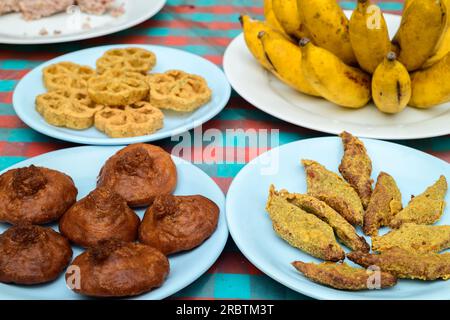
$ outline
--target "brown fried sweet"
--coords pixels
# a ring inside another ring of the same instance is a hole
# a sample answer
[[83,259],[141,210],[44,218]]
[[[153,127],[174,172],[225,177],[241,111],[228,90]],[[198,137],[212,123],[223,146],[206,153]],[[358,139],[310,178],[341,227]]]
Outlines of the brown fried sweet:
[[13,226],[0,235],[0,282],[21,284],[26,285],[38,284],[52,281],[59,276],[70,262],[72,257],[72,250],[68,240],[50,228],[32,225],[20,225]]
[[147,205],[151,204],[156,196],[170,194],[174,191],[177,181],[177,174],[176,167],[170,155],[159,147],[147,144],[133,144],[122,149],[108,159],[99,174],[97,186],[101,187],[104,186],[110,188],[120,195],[127,201],[128,205],[134,207]]
[[102,241],[76,257],[66,273],[66,285],[77,293],[89,296],[100,297],[122,297],[138,295],[149,291],[162,285],[166,278],[169,272],[169,261],[161,252],[149,246],[138,243],[124,242],[116,240]]
[[25,223],[36,224],[45,224],[57,220],[76,202],[77,190],[71,178],[67,175],[58,171],[42,167],[32,166],[10,170],[0,176],[0,221],[15,224]]
[[189,196],[182,196],[164,195],[156,198],[151,207],[148,208],[145,214],[139,230],[139,240],[144,243],[156,248],[165,254],[169,254],[192,249],[198,246],[211,236],[217,227],[220,210],[214,202],[205,197],[199,195]]
[[292,264],[297,270],[313,281],[336,289],[354,291],[358,291],[372,289],[380,289],[394,286],[397,282],[396,277],[386,272],[381,272],[377,274],[375,270],[368,270],[360,268],[354,268],[345,263],[337,263],[325,262],[320,264],[310,263],[306,263],[299,261],[292,262]]
[[59,224],[59,229],[62,234],[75,244],[85,247],[89,247],[94,245],[103,240],[114,239],[130,242],[136,240],[140,220],[136,213],[127,206],[126,202],[121,196],[106,188],[100,187],[93,191],[70,208],[62,217]]

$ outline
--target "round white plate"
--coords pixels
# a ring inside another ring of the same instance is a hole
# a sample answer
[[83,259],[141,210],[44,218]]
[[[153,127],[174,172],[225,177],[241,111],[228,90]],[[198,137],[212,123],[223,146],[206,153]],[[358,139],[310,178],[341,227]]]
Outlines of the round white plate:
[[[274,149],[253,160],[242,169],[233,181],[227,195],[226,208],[228,226],[232,237],[243,254],[259,269],[277,281],[294,290],[316,299],[450,299],[449,282],[441,281],[426,282],[422,281],[400,280],[397,285],[389,289],[354,292],[336,290],[310,281],[291,266],[291,262],[298,260],[306,262],[319,262],[319,260],[291,246],[276,235],[272,227],[272,223],[265,209],[270,184],[274,184],[277,189],[286,189],[292,192],[306,193],[305,173],[300,163],[300,159],[312,159],[321,163],[331,170],[337,172],[343,153],[341,140],[335,136],[297,141]],[[363,139],[373,163],[373,180],[383,170],[393,176],[402,192],[403,204],[406,205],[411,195],[417,195],[443,175],[450,180],[450,164],[427,154],[404,146],[382,141]],[[438,224],[450,225],[450,210],[448,206]],[[450,194],[446,195],[446,202],[450,202]],[[383,227],[382,234],[389,230]],[[346,260],[349,264],[354,265],[351,261]],[[358,227],[358,233],[363,233]],[[370,244],[370,238],[366,238]]]
[[[58,43],[80,40],[97,37],[117,32],[134,26],[150,18],[159,12],[165,4],[167,0],[116,0],[116,5],[124,4],[125,13],[118,17],[114,17],[107,13],[103,15],[99,16],[81,13],[76,7],[71,7],[68,12],[62,13],[32,21],[27,21],[23,19],[19,13],[12,13],[0,16],[0,43],[15,44],[35,44]],[[40,35],[41,30],[45,30],[49,33],[46,35]]]
[[[324,132],[337,134],[345,130],[349,131],[358,136],[383,139],[409,139],[424,138],[444,135],[450,133],[450,128],[448,124],[450,120],[450,102],[428,110],[422,110],[408,107],[401,113],[394,115],[388,115],[381,112],[371,103],[362,109],[354,110],[340,107],[324,99],[316,98],[299,93],[281,82],[259,65],[247,48],[242,33],[230,43],[224,55],[224,70],[233,88],[247,101],[263,111],[275,117],[299,126]],[[400,23],[400,16],[385,13],[385,17],[391,36],[394,35]],[[346,11],[347,16],[351,13]]]
[[[220,208],[220,214],[218,227],[211,237],[200,246],[190,251],[174,255],[169,257],[170,265],[170,273],[163,286],[148,293],[135,297],[135,299],[163,299],[175,293],[189,285],[210,268],[217,259],[225,246],[228,237],[228,233],[225,216],[225,199],[224,195],[215,182],[204,172],[187,161],[176,157],[172,157],[177,167],[178,179],[177,187],[174,194],[179,195],[193,195],[198,194],[207,197],[216,203]],[[105,161],[123,147],[84,146],[80,147],[64,149],[42,155],[19,163],[5,170],[0,174],[10,169],[28,166],[32,164],[58,170],[67,174],[72,177],[78,190],[78,199],[82,198],[96,187],[96,178]],[[74,293],[66,287],[64,276],[62,275],[55,281],[47,284],[32,286],[23,286],[0,284],[0,299],[81,299],[86,298]],[[82,252],[81,248],[74,246],[74,258]],[[0,232],[5,232],[7,224],[0,224]],[[141,218],[143,217],[144,209],[136,211]],[[58,229],[55,223],[54,228]]]
[[[51,137],[75,143],[97,145],[119,145],[153,141],[177,135],[200,125],[214,117],[226,106],[231,94],[231,88],[223,72],[215,65],[202,57],[180,50],[167,47],[148,45],[137,45],[133,44],[95,47],[63,55],[47,62],[35,68],[18,83],[13,96],[13,105],[16,112],[22,121],[35,130]],[[42,70],[45,66],[62,61],[69,61],[84,65],[95,67],[96,60],[108,49],[119,47],[130,47],[130,46],[143,48],[154,52],[157,57],[157,66],[151,71],[155,73],[164,72],[173,68],[200,75],[206,79],[212,91],[212,98],[209,103],[191,113],[180,113],[169,111],[163,111],[165,115],[164,126],[161,130],[149,135],[129,138],[110,138],[93,127],[86,130],[75,130],[53,126],[47,123],[35,109],[35,97],[40,94],[46,92],[42,79]]]

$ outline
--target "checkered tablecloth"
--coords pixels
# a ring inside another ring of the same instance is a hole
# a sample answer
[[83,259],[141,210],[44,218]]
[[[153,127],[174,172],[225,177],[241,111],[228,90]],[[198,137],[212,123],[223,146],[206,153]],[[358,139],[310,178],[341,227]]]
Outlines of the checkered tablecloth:
[[[200,55],[221,66],[224,50],[231,40],[241,32],[238,18],[240,14],[249,14],[257,18],[262,18],[262,0],[168,0],[166,7],[152,19],[126,31],[103,37],[84,41],[62,44],[24,46],[0,45],[0,170],[27,158],[58,149],[72,146],[72,144],[50,138],[34,131],[21,122],[14,112],[12,105],[12,95],[15,85],[26,73],[39,64],[53,57],[87,47],[117,43],[148,43],[176,47]],[[171,298],[177,299],[306,299],[308,298],[279,284],[259,271],[240,253],[230,238],[226,248],[218,260],[210,270],[194,283]],[[280,144],[312,137],[324,136],[326,134],[287,124],[256,109],[233,92],[230,102],[220,114],[203,126],[203,129],[216,128],[221,130],[232,129],[279,129]],[[197,165],[214,179],[225,193],[233,178],[249,159],[247,158],[238,163],[204,164]],[[432,154],[449,162],[450,158],[450,135],[437,138],[398,142]],[[378,3],[385,12],[400,13],[403,7],[403,0]],[[155,143],[170,151],[175,142],[166,139]],[[347,9],[353,9],[356,1],[341,1],[342,6]],[[227,141],[226,148],[243,148],[237,141]],[[246,150],[259,151],[255,145],[245,145]]]

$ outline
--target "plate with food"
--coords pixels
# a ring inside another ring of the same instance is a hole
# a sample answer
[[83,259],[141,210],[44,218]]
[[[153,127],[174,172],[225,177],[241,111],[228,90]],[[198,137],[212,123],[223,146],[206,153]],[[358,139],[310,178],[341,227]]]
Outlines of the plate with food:
[[[441,18],[446,9],[443,1],[438,1],[429,8],[423,8],[424,3],[418,2],[404,10],[403,16],[382,13],[380,8],[368,1],[361,0],[354,11],[343,11],[334,0],[315,1],[313,6],[308,1],[291,1],[265,0],[265,22],[256,20],[248,16],[241,16],[243,32],[231,42],[224,55],[224,70],[233,88],[246,100],[261,110],[282,120],[311,129],[336,134],[348,130],[361,137],[385,139],[406,139],[425,138],[450,134],[447,124],[450,118],[450,88],[447,80],[450,75],[450,32]],[[433,20],[433,29],[421,24],[429,18],[420,18],[427,13]],[[305,2],[304,8],[297,8]],[[403,17],[405,23],[400,26]]]
[[131,46],[115,45],[91,48],[64,55],[49,61],[35,68],[18,83],[13,96],[13,106],[20,119],[32,128],[46,135],[59,139],[77,143],[97,145],[119,145],[152,141],[175,136],[200,125],[209,120],[220,112],[228,102],[231,92],[231,88],[224,74],[217,66],[201,57],[181,50],[166,47],[147,45]]
[[35,157],[14,165],[0,173],[0,208],[0,298],[5,299],[61,299],[106,298],[163,299],[186,287],[210,268],[224,248],[228,235],[224,209],[225,196],[213,180],[202,171],[187,161],[172,156],[157,146],[146,144],[133,144],[126,147],[111,147],[89,146],[64,149]]
[[450,279],[450,211],[446,204],[449,200],[447,181],[450,177],[450,164],[427,154],[401,145],[377,140],[358,138],[344,131],[340,136],[301,140],[275,148],[254,159],[242,169],[232,182],[226,200],[227,221],[231,236],[245,256],[260,270],[285,286],[313,298],[324,299],[449,299],[448,282],[443,280]]
[[2,26],[0,33],[0,43],[17,44],[35,44],[58,43],[80,40],[97,37],[117,32],[134,26],[150,18],[156,14],[164,7],[166,0],[156,0],[150,1],[140,0],[20,0],[0,0],[0,22]]

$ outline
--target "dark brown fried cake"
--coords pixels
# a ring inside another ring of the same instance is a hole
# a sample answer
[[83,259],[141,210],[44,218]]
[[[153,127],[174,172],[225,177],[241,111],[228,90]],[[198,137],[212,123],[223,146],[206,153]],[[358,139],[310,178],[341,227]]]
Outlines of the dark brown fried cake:
[[134,144],[120,150],[107,161],[100,172],[97,185],[107,187],[113,190],[124,198],[130,206],[134,207],[143,206],[151,204],[154,198],[159,195],[164,195],[172,193],[176,187],[177,175],[176,167],[169,154],[162,149],[156,146],[147,144]]
[[169,272],[169,261],[161,252],[149,246],[138,243],[124,242],[116,240],[103,241],[92,247],[74,259],[66,274],[66,282],[69,287],[77,293],[90,296],[101,297],[121,297],[138,295],[149,291],[162,285],[166,278]]
[[71,178],[65,174],[51,169],[30,165],[32,166],[10,170],[0,176],[0,221],[15,224],[27,223],[34,224],[45,224],[59,219],[76,200],[77,190]]
[[72,250],[68,240],[50,228],[32,225],[20,225],[18,226],[13,226],[0,235],[0,282],[21,284],[26,285],[38,284],[52,281],[59,276],[70,262],[72,257]]
[[168,195],[157,197],[152,205],[147,210],[145,214],[139,230],[139,240],[144,243],[156,248],[165,254],[170,254],[191,249],[199,245],[208,238],[213,233],[217,226],[219,214],[219,209],[217,205],[209,199],[199,195],[191,196],[177,196]]
[[107,188],[101,187],[91,192],[89,195],[79,201],[68,210],[60,220],[59,227],[61,233],[74,243],[84,247],[92,246],[103,240],[116,239],[130,242],[136,240],[140,220],[136,213],[128,207],[125,200],[119,195]]

